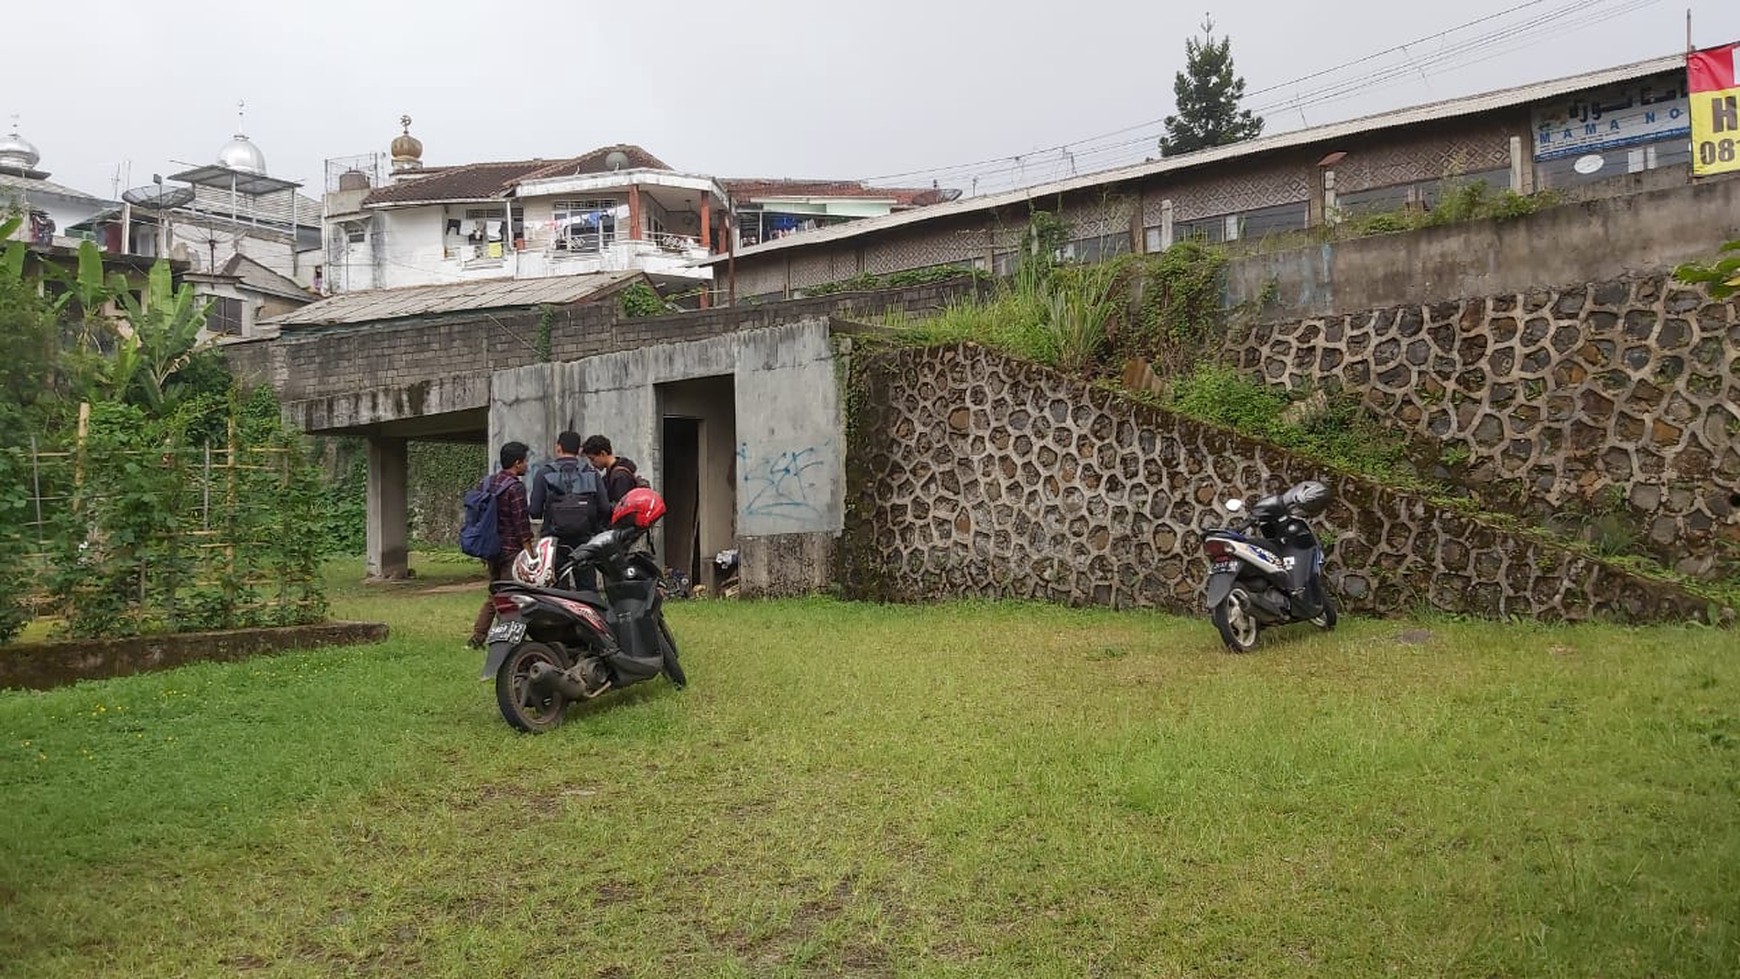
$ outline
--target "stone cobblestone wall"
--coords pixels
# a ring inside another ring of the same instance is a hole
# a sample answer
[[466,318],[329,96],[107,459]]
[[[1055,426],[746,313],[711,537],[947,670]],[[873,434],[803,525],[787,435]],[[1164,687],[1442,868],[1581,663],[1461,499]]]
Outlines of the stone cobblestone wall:
[[1280,450],[972,345],[849,354],[848,507],[836,572],[848,593],[862,599],[914,601],[973,596],[1199,611],[1206,564],[1199,547],[1201,530],[1222,524],[1214,502],[1235,495],[1250,499],[1312,477],[1328,482],[1336,501],[1318,525],[1333,544],[1327,567],[1334,592],[1349,610],[1387,613],[1429,604],[1445,611],[1574,621],[1603,615],[1632,620],[1704,619],[1708,603],[1673,586],[1641,578],[1565,548],[1510,534],[1414,497],[1329,471]]
[[1740,560],[1740,520],[1734,498],[1740,491],[1740,308],[1658,276],[1255,326],[1233,352],[1239,365],[1267,383],[1293,388],[1334,383],[1362,393],[1366,402],[1412,434],[1439,446],[1458,476],[1486,505],[1541,519],[1572,509],[1616,517],[1649,553],[1691,575],[1716,575]]

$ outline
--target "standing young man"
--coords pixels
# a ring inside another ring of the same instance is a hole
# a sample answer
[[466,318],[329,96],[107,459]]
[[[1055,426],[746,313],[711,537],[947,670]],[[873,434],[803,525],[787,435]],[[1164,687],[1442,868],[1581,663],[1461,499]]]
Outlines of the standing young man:
[[[531,517],[540,520],[542,536],[555,538],[565,548],[576,547],[607,526],[609,517],[609,498],[601,474],[580,457],[581,437],[574,431],[563,431],[557,438],[554,460],[542,466],[531,481],[529,512]],[[594,590],[596,574],[588,567],[577,575],[576,586],[582,590]]]
[[609,501],[613,505],[638,485],[636,464],[631,460],[614,454],[612,444],[606,436],[594,435],[586,439],[581,451],[591,464],[602,474]]
[[[510,578],[512,562],[521,551],[532,552],[534,539],[528,512],[526,490],[521,478],[527,471],[528,446],[518,441],[510,441],[501,447],[499,455],[500,469],[485,483],[485,489],[497,495],[497,526],[500,542],[500,550],[496,557],[485,559],[488,578],[491,582]],[[495,615],[491,596],[486,594],[481,610],[475,620],[468,647],[475,649],[483,646]]]

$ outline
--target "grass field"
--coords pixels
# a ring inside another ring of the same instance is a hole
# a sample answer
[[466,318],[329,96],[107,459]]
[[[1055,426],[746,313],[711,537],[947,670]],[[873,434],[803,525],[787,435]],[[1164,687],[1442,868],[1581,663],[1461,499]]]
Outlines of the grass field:
[[391,622],[394,638],[382,646],[301,653],[0,697],[0,973],[9,975],[1112,976],[1736,976],[1740,971],[1740,646],[1732,631],[1347,620],[1335,634],[1281,630],[1253,656],[1226,655],[1207,620],[1009,604],[882,607],[825,601],[672,605],[691,685],[685,692],[656,681],[601,699],[543,738],[512,734],[460,642],[482,593],[456,584],[472,567],[421,559],[414,585],[361,586],[352,566],[333,570],[336,614]]

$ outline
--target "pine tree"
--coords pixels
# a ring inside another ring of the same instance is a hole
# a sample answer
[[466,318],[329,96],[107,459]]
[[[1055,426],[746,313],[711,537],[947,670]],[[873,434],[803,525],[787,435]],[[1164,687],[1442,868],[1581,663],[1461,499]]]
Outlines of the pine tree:
[[1251,139],[1261,134],[1264,123],[1262,118],[1238,107],[1246,89],[1243,78],[1235,74],[1230,49],[1230,36],[1216,40],[1213,35],[1213,20],[1208,18],[1203,25],[1204,37],[1188,39],[1186,43],[1187,64],[1184,71],[1177,73],[1174,85],[1178,114],[1165,118],[1165,133],[1158,144],[1163,156],[1170,156]]

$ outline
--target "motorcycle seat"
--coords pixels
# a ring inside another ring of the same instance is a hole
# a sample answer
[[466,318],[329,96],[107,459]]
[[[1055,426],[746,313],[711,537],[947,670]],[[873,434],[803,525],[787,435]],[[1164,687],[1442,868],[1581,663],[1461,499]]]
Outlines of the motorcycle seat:
[[598,591],[572,591],[528,585],[515,581],[498,581],[491,583],[490,590],[492,594],[498,591],[515,591],[527,594],[574,600],[602,609],[608,608],[608,603]]

